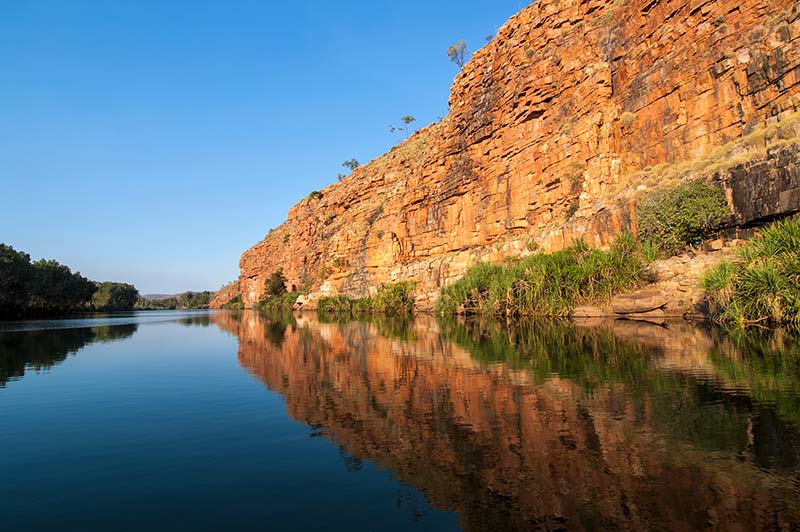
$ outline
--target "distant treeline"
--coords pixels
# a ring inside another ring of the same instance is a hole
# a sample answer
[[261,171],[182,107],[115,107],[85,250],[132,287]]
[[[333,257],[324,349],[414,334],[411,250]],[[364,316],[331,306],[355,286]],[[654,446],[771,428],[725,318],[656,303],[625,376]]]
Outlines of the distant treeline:
[[0,317],[8,318],[35,316],[61,315],[75,312],[100,310],[104,311],[132,309],[139,296],[138,292],[134,286],[126,283],[102,282],[94,282],[56,261],[43,259],[33,262],[27,253],[17,251],[11,246],[0,244]]
[[189,291],[175,296],[157,300],[140,297],[137,300],[134,308],[138,310],[161,310],[184,309],[204,309],[208,308],[209,304],[215,293],[210,291],[196,292]]

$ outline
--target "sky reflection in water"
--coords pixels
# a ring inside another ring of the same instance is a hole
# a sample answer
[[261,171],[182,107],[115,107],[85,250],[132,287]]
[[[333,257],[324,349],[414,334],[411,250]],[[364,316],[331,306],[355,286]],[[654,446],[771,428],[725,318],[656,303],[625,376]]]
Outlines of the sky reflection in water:
[[798,461],[800,454],[800,339],[784,332],[731,336],[680,322],[666,329],[647,324],[624,322],[578,325],[565,322],[528,322],[511,327],[491,322],[438,321],[434,319],[346,321],[309,315],[268,317],[253,313],[146,313],[37,329],[35,322],[0,333],[0,406],[5,422],[1,437],[0,509],[6,522],[27,529],[196,529],[242,528],[355,530],[718,529],[768,530],[799,526]]

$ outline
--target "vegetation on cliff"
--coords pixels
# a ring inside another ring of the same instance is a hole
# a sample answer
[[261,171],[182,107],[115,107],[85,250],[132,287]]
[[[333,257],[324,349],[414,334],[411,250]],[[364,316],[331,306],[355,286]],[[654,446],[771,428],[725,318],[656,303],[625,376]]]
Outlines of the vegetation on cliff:
[[606,300],[617,293],[634,288],[642,282],[642,276],[648,257],[647,252],[630,233],[622,234],[608,251],[592,249],[581,239],[575,240],[572,246],[551,254],[537,253],[522,259],[509,258],[505,264],[497,265],[482,263],[471,268],[463,278],[443,289],[437,308],[438,313],[443,315],[462,314],[479,314],[513,316],[567,316],[576,305]]
[[[716,147],[698,158],[671,163],[662,163],[627,175],[628,180],[635,178],[647,186],[656,187],[673,186],[685,180],[710,180],[714,175],[739,165],[753,161],[765,159],[769,150],[800,143],[800,113],[791,113],[774,122],[753,129],[739,138]],[[624,187],[632,183],[622,179],[619,186]]]
[[796,217],[776,222],[762,229],[758,235],[741,248],[736,259],[732,262],[726,261],[709,271],[702,279],[703,288],[707,291],[712,319],[726,325],[738,327],[755,324],[789,324],[800,325],[800,218]]
[[281,268],[278,268],[265,282],[265,287],[263,295],[256,305],[257,309],[270,312],[280,312],[291,311],[300,294],[294,290],[290,293],[287,288],[288,281]]
[[275,296],[263,299],[258,302],[257,307],[258,309],[266,311],[291,311],[300,294],[297,292],[293,292],[289,293],[286,293],[280,296]]
[[[17,251],[11,246],[0,244],[0,317],[9,318],[28,316],[58,315],[83,310],[93,310],[93,296],[106,282],[99,285],[84,277],[78,272],[72,272],[70,268],[55,261],[42,259],[33,263],[27,253]],[[106,292],[104,287],[98,303],[106,301],[103,296]]]
[[374,296],[362,298],[350,298],[344,295],[322,298],[317,304],[317,311],[324,314],[356,314],[373,313],[391,315],[403,315],[412,314],[414,307],[414,293],[415,283],[410,281],[381,285]]
[[687,246],[696,246],[711,235],[731,216],[730,208],[723,191],[718,187],[699,181],[688,181],[671,188],[653,190],[645,194],[636,208],[640,239],[655,247],[662,252],[669,254]]
[[241,294],[234,297],[227,302],[223,304],[221,308],[229,310],[244,310],[244,305]]

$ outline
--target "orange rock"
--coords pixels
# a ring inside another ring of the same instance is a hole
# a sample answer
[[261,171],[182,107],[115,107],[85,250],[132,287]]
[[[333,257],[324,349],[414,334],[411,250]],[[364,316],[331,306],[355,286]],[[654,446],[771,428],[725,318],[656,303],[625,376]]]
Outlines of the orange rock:
[[607,245],[620,231],[633,227],[633,192],[642,182],[634,171],[656,164],[694,159],[740,136],[772,116],[797,110],[800,99],[800,5],[788,0],[728,0],[688,2],[681,0],[539,0],[510,19],[487,46],[477,51],[453,82],[449,115],[439,123],[428,126],[385,155],[357,169],[351,176],[322,190],[322,197],[308,197],[290,209],[287,221],[242,255],[239,288],[248,307],[261,296],[266,278],[280,266],[295,287],[310,286],[309,307],[322,295],[345,294],[364,297],[383,283],[407,279],[417,280],[418,307],[431,308],[442,285],[450,284],[478,261],[501,261],[506,255],[527,255],[532,241],[543,251],[559,249],[581,235],[592,245]]

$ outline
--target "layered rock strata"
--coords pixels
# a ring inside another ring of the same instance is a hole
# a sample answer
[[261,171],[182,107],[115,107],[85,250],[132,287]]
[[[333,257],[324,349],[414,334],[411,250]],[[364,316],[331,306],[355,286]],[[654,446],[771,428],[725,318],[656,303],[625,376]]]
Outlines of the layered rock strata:
[[[242,255],[240,279],[230,292],[240,292],[247,307],[261,298],[267,276],[281,267],[293,286],[309,288],[308,306],[323,295],[365,296],[382,283],[411,279],[417,281],[418,307],[431,307],[441,286],[451,283],[478,261],[498,261],[507,256],[561,248],[578,235],[594,245],[607,245],[621,230],[633,227],[634,192],[646,186],[638,171],[661,164],[693,160],[797,110],[800,102],[800,4],[782,0],[540,0],[508,20],[495,39],[476,53],[453,82],[448,117],[418,132],[385,155],[358,169],[345,179],[301,201],[289,211],[287,221]],[[726,187],[740,225],[797,210],[799,179],[780,170],[798,164],[800,151],[784,147],[717,177]]]

